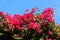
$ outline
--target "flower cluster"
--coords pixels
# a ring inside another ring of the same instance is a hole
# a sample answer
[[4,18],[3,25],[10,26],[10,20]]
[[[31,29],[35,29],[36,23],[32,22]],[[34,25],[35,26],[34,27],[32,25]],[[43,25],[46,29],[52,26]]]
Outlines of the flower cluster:
[[[55,24],[54,17],[54,13],[53,8],[47,8],[42,12],[39,14],[34,15],[36,14],[32,14],[37,10],[35,8],[31,8],[33,9],[29,12],[25,12],[25,14],[23,15],[15,14],[12,16],[11,16],[8,14],[4,15],[4,13],[2,12],[0,12],[0,39],[6,40],[4,39],[9,40],[18,40],[16,39],[21,40],[60,40],[60,25]],[[8,34],[8,35],[7,36],[7,34]]]

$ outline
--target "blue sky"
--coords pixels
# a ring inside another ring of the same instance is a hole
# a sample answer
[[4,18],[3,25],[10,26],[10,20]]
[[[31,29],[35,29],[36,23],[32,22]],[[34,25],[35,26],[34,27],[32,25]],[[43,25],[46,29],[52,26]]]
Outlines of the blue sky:
[[32,10],[30,9],[37,6],[40,10],[41,11],[42,11],[46,8],[50,7],[54,8],[54,12],[55,12],[54,16],[56,23],[60,23],[60,0],[0,0],[0,11],[3,11],[5,14],[8,13],[11,15],[15,14],[16,12],[16,14],[20,13],[22,15],[23,14],[25,9]]

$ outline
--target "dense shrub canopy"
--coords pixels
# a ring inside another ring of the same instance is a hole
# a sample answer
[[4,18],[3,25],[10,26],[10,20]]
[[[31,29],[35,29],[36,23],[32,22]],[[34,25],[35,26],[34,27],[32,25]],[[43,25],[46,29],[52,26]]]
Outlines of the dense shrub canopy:
[[34,13],[36,10],[37,9],[33,8],[32,9],[29,13],[27,10],[24,14],[24,15],[15,14],[12,16],[11,16],[8,14],[5,15],[3,12],[0,12],[0,39],[5,40],[6,39],[7,40],[11,40],[15,39],[18,40],[16,39],[21,40],[60,40],[60,25],[55,24],[54,17],[54,12],[53,8],[47,8],[42,12],[35,15]]

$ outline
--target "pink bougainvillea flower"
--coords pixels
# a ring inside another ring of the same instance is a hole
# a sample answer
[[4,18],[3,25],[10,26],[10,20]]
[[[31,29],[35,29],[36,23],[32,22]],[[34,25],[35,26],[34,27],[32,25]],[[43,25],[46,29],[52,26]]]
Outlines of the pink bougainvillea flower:
[[51,35],[53,35],[53,33],[49,30],[48,29],[48,34]]
[[34,18],[34,15],[30,13],[28,15],[29,18]]
[[35,15],[31,14],[35,12],[35,10],[36,9],[32,8],[32,11],[27,14],[26,12],[22,17],[22,18],[25,22],[29,22],[29,21],[33,20],[34,16]]
[[19,31],[21,29],[19,25],[16,25],[16,27]]
[[42,12],[46,13],[46,12],[52,15],[53,15],[54,12],[53,8],[47,8]]
[[32,8],[31,12],[29,13],[34,13],[36,11],[35,8]]
[[25,28],[26,27],[21,27],[21,30],[24,30]]
[[24,24],[26,23],[22,20],[20,20],[20,24]]
[[21,19],[21,16],[18,14],[14,14],[13,18],[17,19]]
[[14,25],[10,24],[9,26],[11,29],[15,29]]
[[20,21],[16,18],[11,17],[9,14],[6,14],[5,16],[7,20],[5,21],[9,21],[10,26],[9,24],[9,26],[13,29],[15,28],[15,25],[17,29],[20,28],[16,25],[20,25]]
[[19,27],[20,23],[19,20],[11,19],[10,22],[10,24],[14,25],[14,27],[15,25],[17,29],[20,29],[20,25]]
[[41,15],[39,16],[41,21],[45,20],[44,19],[44,15]]
[[39,24],[34,22],[30,22],[29,24],[29,28],[32,29],[36,29],[37,32],[40,31],[40,25]]
[[11,24],[15,25],[19,25],[20,23],[20,21],[13,18],[11,18],[10,21]]
[[49,40],[54,40],[50,38],[49,38]]
[[54,19],[51,17],[47,17],[46,19],[50,22],[54,22]]
[[30,22],[29,24],[29,28],[34,29],[37,27],[34,27],[34,22]]
[[49,12],[52,12],[53,15],[53,8],[47,8],[42,12],[46,12],[50,14],[52,14]]
[[46,40],[49,40],[47,37]]
[[4,16],[4,13],[2,12],[0,12],[0,16]]
[[46,20],[50,22],[54,22],[53,15],[53,9],[52,8],[48,8],[44,10],[40,16],[40,20]]
[[24,14],[22,17],[22,19],[26,22],[30,21],[28,19],[28,14]]
[[24,14],[22,17],[22,19],[26,22],[32,21],[34,17],[34,15],[30,13],[28,14]]
[[29,23],[31,21],[34,21],[34,17],[35,18],[33,14],[29,13],[31,14],[28,14],[29,19]]
[[40,29],[41,26],[37,23],[37,22],[33,25],[36,26],[36,29]]
[[5,18],[10,19],[12,17],[7,13],[5,16]]
[[36,29],[37,34],[38,33],[41,33],[43,31],[39,29]]
[[54,39],[48,38],[45,39],[48,40],[52,40]]

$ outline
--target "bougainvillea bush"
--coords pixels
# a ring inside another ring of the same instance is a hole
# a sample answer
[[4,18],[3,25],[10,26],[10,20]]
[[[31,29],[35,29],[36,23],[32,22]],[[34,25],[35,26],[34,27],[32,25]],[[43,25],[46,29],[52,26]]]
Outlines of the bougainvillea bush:
[[0,12],[0,40],[60,40],[60,25],[55,23],[54,16],[54,12],[53,8],[46,8],[44,11],[37,14],[33,14],[37,11],[35,10],[37,9],[33,8],[32,9],[29,13],[27,9],[24,14],[24,15],[15,14],[12,16],[11,17],[8,13],[6,14],[2,13],[4,12]]

